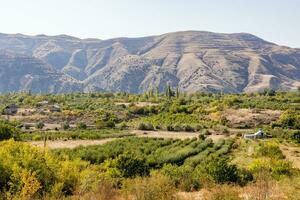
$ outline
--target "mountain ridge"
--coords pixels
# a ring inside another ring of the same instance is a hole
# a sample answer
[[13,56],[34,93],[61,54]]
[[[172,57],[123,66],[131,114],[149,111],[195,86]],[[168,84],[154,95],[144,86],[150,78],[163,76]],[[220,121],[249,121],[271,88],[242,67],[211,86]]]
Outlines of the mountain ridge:
[[[11,52],[19,56],[23,54],[33,59],[37,59],[44,64],[50,66],[52,70],[60,74],[60,78],[67,79],[66,85],[62,81],[57,82],[49,73],[49,85],[40,92],[62,92],[123,91],[135,93],[143,92],[156,87],[162,92],[167,84],[186,92],[226,92],[235,93],[260,91],[266,88],[271,88],[277,90],[295,90],[300,84],[300,49],[291,48],[274,44],[249,33],[236,33],[226,34],[203,31],[180,31],[156,36],[151,36],[136,38],[115,38],[107,40],[93,39],[82,39],[67,35],[49,36],[44,35],[30,36],[19,34],[0,34],[0,56],[2,51]],[[21,82],[20,78],[35,72],[30,70],[16,78],[12,73],[9,78]],[[2,60],[0,71],[4,76],[6,69]],[[49,89],[51,84],[65,88],[54,90]],[[20,88],[1,92],[19,91],[24,89],[21,83]],[[6,83],[0,80],[0,87],[5,88]],[[12,66],[17,63],[13,62],[5,64]],[[35,87],[29,90],[36,91]]]

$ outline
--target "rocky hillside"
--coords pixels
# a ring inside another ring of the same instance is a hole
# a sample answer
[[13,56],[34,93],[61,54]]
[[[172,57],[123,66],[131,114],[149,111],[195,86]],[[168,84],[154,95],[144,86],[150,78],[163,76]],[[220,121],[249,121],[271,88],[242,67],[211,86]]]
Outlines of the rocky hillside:
[[33,36],[0,34],[0,92],[27,90],[38,92],[102,91],[114,91],[141,92],[157,87],[162,91],[167,84],[188,92],[204,91],[209,92],[252,92],[270,88],[278,90],[292,90],[300,86],[300,50],[276,45],[249,34],[222,34],[207,32],[188,31],[164,34],[165,35],[140,38],[119,38],[107,40],[89,39],[80,39],[65,35],[53,36],[52,37],[43,35]]

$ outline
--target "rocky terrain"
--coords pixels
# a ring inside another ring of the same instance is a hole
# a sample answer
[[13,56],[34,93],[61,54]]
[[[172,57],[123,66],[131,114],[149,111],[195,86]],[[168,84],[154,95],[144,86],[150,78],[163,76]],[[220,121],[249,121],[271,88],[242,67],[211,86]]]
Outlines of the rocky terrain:
[[234,34],[224,34],[195,31],[188,31],[141,38],[119,38],[107,40],[89,39],[80,39],[66,35],[52,36],[39,35],[35,36],[29,36],[18,34],[0,34],[0,92],[7,92],[27,90],[38,93],[50,92],[55,93],[78,91],[123,91],[135,93],[143,92],[156,87],[161,91],[169,84],[173,87],[179,87],[181,91],[192,92],[200,91],[211,92],[226,92],[235,93],[260,91],[266,88],[271,88],[277,90],[295,90],[300,84],[300,50],[276,45],[261,39],[253,35],[244,33]]

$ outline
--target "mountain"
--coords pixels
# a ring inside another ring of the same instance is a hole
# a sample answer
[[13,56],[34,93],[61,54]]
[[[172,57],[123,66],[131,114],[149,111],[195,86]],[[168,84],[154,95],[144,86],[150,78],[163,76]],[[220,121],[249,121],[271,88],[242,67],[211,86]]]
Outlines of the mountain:
[[65,35],[51,36],[40,35],[34,36],[28,36],[20,34],[0,34],[0,92],[27,90],[38,92],[52,92],[56,93],[76,91],[123,91],[135,93],[142,92],[158,87],[161,92],[168,84],[174,87],[179,87],[181,91],[192,92],[202,91],[207,92],[228,92],[232,93],[249,92],[254,92],[269,88],[277,90],[293,90],[300,86],[300,50],[273,44],[248,33],[226,34],[197,31],[187,31],[164,34],[165,35],[136,38],[117,38],[108,40],[88,39],[81,39]]

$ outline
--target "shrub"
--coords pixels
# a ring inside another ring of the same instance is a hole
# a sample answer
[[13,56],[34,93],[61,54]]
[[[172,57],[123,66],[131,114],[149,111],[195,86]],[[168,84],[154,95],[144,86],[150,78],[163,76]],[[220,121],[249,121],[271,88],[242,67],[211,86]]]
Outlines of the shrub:
[[273,158],[280,159],[284,159],[285,157],[279,147],[279,146],[273,143],[262,143],[258,149],[256,154],[257,156],[261,156]]
[[181,190],[188,191],[192,191],[196,189],[199,189],[200,185],[200,180],[195,175],[193,172],[194,172],[194,168],[191,167],[187,165],[184,165],[179,167],[175,165],[167,164],[161,169],[161,173],[166,176],[169,177],[170,181],[173,185]]
[[15,137],[17,133],[17,130],[13,127],[7,124],[1,123],[0,124],[0,141],[3,140],[5,140]]
[[40,121],[41,122],[36,123],[35,127],[38,129],[44,129],[42,128],[46,125],[44,123]]
[[83,122],[78,122],[76,125],[77,128],[80,129],[87,129],[87,125]]
[[238,174],[238,170],[236,166],[228,163],[228,160],[224,158],[211,158],[211,159],[197,166],[200,167],[200,171],[203,171],[203,173],[206,173],[211,176],[216,183],[237,183],[239,179]]
[[68,130],[70,127],[69,122],[66,121],[61,124],[61,128],[64,130]]
[[107,121],[100,120],[96,121],[96,128],[99,129],[109,128],[113,128],[115,127],[115,123],[112,121]]
[[[49,153],[27,144],[16,142],[10,140],[10,141],[1,142],[0,147],[0,187],[1,185],[0,192],[5,190],[15,199],[35,199],[43,194],[52,192],[53,196],[54,194],[72,195],[79,186],[86,181],[87,176],[95,176],[88,163],[83,161],[58,160]],[[6,184],[2,184],[4,179]],[[3,172],[3,166],[5,170]]]
[[252,172],[257,174],[260,173],[264,173],[268,174],[268,173],[274,178],[278,179],[286,175],[291,175],[292,171],[292,166],[290,162],[284,160],[280,160],[269,158],[260,158],[255,160],[254,160],[249,167]]
[[127,195],[129,197],[134,199],[143,200],[174,200],[175,195],[175,189],[170,183],[168,178],[167,177],[160,174],[155,174],[150,177],[144,178],[137,178],[132,180],[128,180],[124,183],[123,190]]
[[128,153],[124,153],[124,154],[119,155],[116,159],[107,161],[103,164],[106,168],[109,175],[113,177],[117,177],[132,178],[138,176],[144,176],[149,174],[149,167],[145,159]]
[[139,123],[137,129],[140,130],[154,130],[154,126],[150,123],[145,123],[147,124],[143,123]]
[[194,132],[194,128],[189,125],[184,125],[183,128],[184,131],[189,132]]
[[292,139],[299,143],[300,143],[300,131],[297,131],[292,134]]

